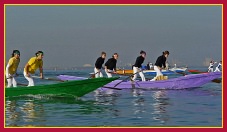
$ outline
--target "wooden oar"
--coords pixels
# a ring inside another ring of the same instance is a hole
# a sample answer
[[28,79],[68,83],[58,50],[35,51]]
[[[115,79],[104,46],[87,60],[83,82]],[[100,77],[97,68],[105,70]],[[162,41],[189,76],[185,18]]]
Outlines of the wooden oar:
[[100,72],[96,72],[95,74],[90,74],[92,75],[88,78],[95,78],[95,75]]
[[128,74],[122,74],[113,72],[109,72],[109,73],[117,75],[128,76],[130,75]]
[[112,87],[103,86],[104,88],[108,88],[113,89],[122,90],[119,88],[115,88],[115,87],[124,81],[128,80],[127,79],[140,72],[142,72],[142,70],[137,72],[133,74],[132,74],[126,78],[116,84]]
[[113,87],[103,86],[103,88],[105,88],[117,90],[123,90],[121,88],[117,88]]
[[138,71],[136,73],[132,74],[126,78],[114,85],[114,87],[115,87],[124,81],[125,81],[131,77],[132,77],[136,74],[140,72],[142,72],[142,70]]
[[219,83],[221,83],[221,80],[217,79],[213,79],[212,82]]
[[[56,81],[62,82],[66,82],[64,81],[59,79],[51,78],[44,78],[43,79],[47,80]],[[41,79],[43,78],[38,77],[40,76],[32,76],[33,78],[37,78]]]
[[27,84],[17,83],[17,85],[24,86],[29,86]]
[[[153,80],[150,78],[145,78],[146,81]],[[140,75],[138,78],[142,79],[141,78]]]

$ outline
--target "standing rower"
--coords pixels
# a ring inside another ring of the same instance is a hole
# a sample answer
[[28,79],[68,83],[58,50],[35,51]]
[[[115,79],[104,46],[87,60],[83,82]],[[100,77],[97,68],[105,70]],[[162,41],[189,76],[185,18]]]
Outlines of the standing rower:
[[102,56],[98,58],[95,63],[95,67],[94,70],[95,74],[95,78],[102,77],[103,77],[103,75],[101,71],[102,67],[103,64],[106,57],[106,53],[104,52],[102,52],[101,55]]
[[116,66],[118,57],[118,53],[113,53],[115,54],[111,57],[113,58],[108,59],[108,60],[105,64],[105,71],[108,77],[108,78],[112,77],[112,74],[110,73],[116,73]]
[[212,61],[210,61],[210,64],[208,68],[208,72],[213,72],[213,67],[216,62],[215,63],[212,59]]
[[137,77],[137,73],[139,73],[140,77],[141,77],[142,81],[146,81],[143,73],[141,69],[142,65],[142,63],[143,63],[146,56],[146,52],[145,51],[141,51],[140,54],[140,56],[138,56],[135,63],[133,67],[133,71],[134,77],[132,79],[134,82]]
[[11,86],[16,87],[17,87],[17,83],[15,79],[15,76],[18,76],[17,71],[18,66],[20,62],[20,52],[17,50],[13,50],[12,57],[10,58],[6,67],[6,78],[8,83],[7,87],[13,87]]
[[43,63],[42,58],[43,60],[43,55],[44,55],[42,51],[38,51],[35,55],[37,56],[30,58],[30,59],[26,65],[25,64],[24,72],[24,76],[28,81],[28,83],[29,81],[28,86],[34,86],[34,82],[32,77],[31,74],[34,74],[37,68],[38,69],[39,67],[40,73],[40,77],[41,79],[45,78],[43,76]]
[[169,51],[165,51],[164,50],[163,55],[159,56],[156,61],[154,68],[154,69],[156,72],[156,77],[155,77],[150,81],[155,81],[158,76],[162,76],[163,74],[162,75],[161,70],[166,68],[166,60],[169,55]]
[[217,67],[216,67],[214,72],[219,72],[222,71],[218,68],[221,68],[222,64],[222,61],[220,61]]

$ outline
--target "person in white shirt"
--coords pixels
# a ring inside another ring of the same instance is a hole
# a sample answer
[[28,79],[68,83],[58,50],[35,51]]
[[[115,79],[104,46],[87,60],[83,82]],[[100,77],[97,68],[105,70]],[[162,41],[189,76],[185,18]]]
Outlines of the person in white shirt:
[[213,72],[213,68],[214,64],[215,64],[213,60],[210,62],[210,64],[208,68],[208,72]]
[[222,61],[220,61],[217,67],[216,67],[214,72],[220,72],[220,71],[219,67],[220,69],[222,65]]

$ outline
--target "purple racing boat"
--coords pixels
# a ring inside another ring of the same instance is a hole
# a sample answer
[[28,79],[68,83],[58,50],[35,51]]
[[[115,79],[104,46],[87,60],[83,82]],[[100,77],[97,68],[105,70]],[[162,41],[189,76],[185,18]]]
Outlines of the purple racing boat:
[[57,78],[64,81],[73,80],[84,80],[89,78],[81,77],[74,76],[66,75],[60,75],[58,76],[57,77]]
[[[189,88],[200,87],[205,84],[208,83],[217,78],[219,78],[223,75],[222,74],[221,72],[210,72],[212,73],[196,74],[192,74],[176,78],[168,79],[169,80],[153,81],[137,81],[131,82],[133,81],[128,81],[116,80],[112,82],[105,85],[104,88],[117,88],[121,89],[134,88],[156,89],[184,89]],[[61,75],[57,77],[62,80],[76,80],[87,79],[87,78],[72,76],[65,75]]]

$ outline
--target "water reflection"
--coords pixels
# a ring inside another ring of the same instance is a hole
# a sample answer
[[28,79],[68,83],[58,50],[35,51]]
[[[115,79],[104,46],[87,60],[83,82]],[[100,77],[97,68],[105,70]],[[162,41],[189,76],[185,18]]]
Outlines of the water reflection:
[[131,89],[132,96],[136,99],[132,100],[132,102],[134,107],[133,108],[133,113],[135,118],[139,119],[143,117],[143,113],[147,112],[146,111],[145,100],[143,96],[143,92],[144,92],[143,90],[136,88],[132,88],[134,89]]
[[[143,123],[140,124],[142,125],[147,124],[151,124],[148,126],[152,126],[152,124],[156,124],[163,125],[168,121],[170,120],[170,117],[168,113],[168,108],[170,105],[170,101],[167,95],[167,92],[169,91],[152,91],[135,88],[136,89],[131,89],[131,93],[134,98],[132,101],[133,107],[133,112],[134,118],[140,119],[143,120],[147,120],[141,118],[148,118],[149,114],[147,113],[151,113],[151,118],[150,116],[151,122]],[[152,98],[148,98],[147,94],[150,94],[148,93],[152,93]]]
[[117,104],[117,100],[120,95],[116,90],[110,89],[98,89],[93,93],[95,93],[94,96],[96,103],[94,104],[98,105],[102,105],[103,111],[104,112],[111,114],[112,119],[113,118],[117,118],[116,117],[120,116],[121,111],[119,108],[118,110],[116,106]]
[[144,92],[145,91],[139,88],[132,88],[131,91],[133,97],[138,97],[143,95]]
[[161,91],[155,91],[153,95],[152,96],[154,100],[154,103],[150,105],[154,106],[153,107],[153,112],[151,113],[153,117],[151,118],[156,121],[160,121],[160,124],[165,124],[170,118],[168,114],[168,106],[170,106],[170,102],[168,97],[167,95],[167,91],[163,91],[165,90]]
[[35,103],[34,100],[27,100],[27,102],[25,102],[20,108],[19,106],[21,113],[22,111],[22,117],[25,122],[33,122],[37,120],[41,119],[44,114],[44,112],[43,105],[41,104]]
[[22,101],[16,100],[7,100],[6,103],[5,114],[6,112],[6,126],[18,126],[20,122],[24,122],[23,125],[23,126],[27,125],[31,125],[35,122],[37,121],[42,122],[44,117],[43,118],[44,112],[43,105],[41,104],[36,104],[35,105],[34,100],[26,100]]
[[19,118],[18,118],[20,114],[18,114],[20,113],[16,111],[16,101],[6,101],[6,105],[4,106],[6,106],[5,111],[6,119],[5,117],[6,121],[6,126],[12,125],[10,126],[15,126],[14,122],[18,121]]
[[98,90],[94,91],[95,95],[94,93],[95,101],[97,101],[96,104],[109,105],[114,105],[116,102],[116,100],[119,95],[116,91],[117,90],[109,89],[96,89]]
[[[103,111],[103,109],[95,104],[96,101],[90,100],[92,101],[85,101],[78,99],[73,98],[57,97],[50,97],[36,96],[34,97],[18,97],[14,98],[6,99],[5,106],[5,125],[8,127],[15,127],[26,126],[24,127],[31,126],[29,127],[36,126],[46,126],[46,122],[51,122],[49,118],[56,117],[56,115],[52,113],[56,113],[61,112],[60,116],[62,116],[62,118],[68,114],[71,114],[75,112],[79,114],[76,115],[84,115],[96,113],[99,113]],[[65,109],[61,109],[62,106]],[[72,113],[67,113],[68,111],[67,110]],[[69,105],[69,104],[73,104],[74,105]]]

